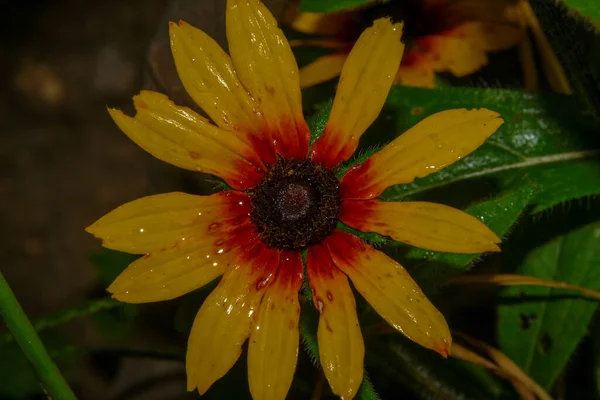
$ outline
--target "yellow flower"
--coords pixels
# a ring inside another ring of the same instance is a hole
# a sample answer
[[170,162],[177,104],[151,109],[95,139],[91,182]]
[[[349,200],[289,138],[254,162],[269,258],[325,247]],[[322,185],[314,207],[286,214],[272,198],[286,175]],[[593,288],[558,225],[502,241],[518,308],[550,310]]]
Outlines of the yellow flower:
[[188,93],[208,115],[212,122],[187,108],[177,106],[159,93],[144,91],[133,98],[137,113],[132,118],[115,109],[108,110],[116,123],[134,141],[157,158],[183,168],[210,173],[222,178],[232,189],[208,196],[171,193],[146,197],[121,206],[87,228],[109,248],[143,256],[131,264],[108,288],[117,300],[134,303],[162,301],[184,295],[223,275],[218,285],[201,306],[190,333],[186,361],[189,389],[203,393],[232,367],[241,354],[243,343],[248,339],[248,376],[253,399],[284,399],[292,381],[298,356],[300,304],[298,294],[305,276],[301,252],[306,251],[306,273],[320,317],[318,336],[321,365],[334,393],[350,400],[356,393],[363,376],[364,346],[349,280],[382,317],[410,339],[447,357],[452,340],[445,320],[399,263],[350,234],[335,228],[339,220],[356,229],[378,233],[406,243],[438,251],[473,253],[498,250],[499,238],[477,219],[451,207],[423,202],[386,203],[375,199],[390,185],[413,182],[460,159],[479,147],[503,122],[497,113],[487,110],[449,110],[427,118],[338,180],[335,172],[340,163],[351,157],[362,134],[380,113],[400,62],[402,26],[380,18],[360,36],[346,63],[327,126],[312,148],[309,144],[309,132],[302,113],[298,69],[288,43],[271,14],[258,0],[228,0],[226,18],[230,57],[205,33],[183,22],[170,25],[171,45],[178,73]]
[[339,75],[345,60],[355,38],[362,29],[360,21],[370,15],[389,14],[406,21],[408,33],[407,47],[394,84],[430,88],[436,87],[436,73],[446,72],[460,78],[475,73],[488,64],[488,54],[517,47],[521,61],[525,89],[537,90],[538,80],[532,48],[528,36],[530,29],[536,42],[549,81],[555,92],[570,93],[569,83],[544,34],[527,0],[397,0],[384,5],[372,4],[355,10],[332,13],[300,13],[290,10],[289,24],[298,31],[311,34],[329,35],[329,39],[305,40],[294,41],[292,45],[314,45],[336,49],[333,53],[319,58],[300,70],[302,88],[327,81]]

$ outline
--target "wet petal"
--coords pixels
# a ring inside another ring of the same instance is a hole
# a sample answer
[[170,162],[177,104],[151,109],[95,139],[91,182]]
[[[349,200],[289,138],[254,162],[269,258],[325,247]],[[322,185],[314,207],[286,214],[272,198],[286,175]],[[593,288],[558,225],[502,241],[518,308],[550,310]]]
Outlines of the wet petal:
[[235,130],[237,135],[248,144],[252,146],[263,162],[267,164],[273,164],[276,160],[275,148],[268,132],[265,128],[266,124],[258,105],[242,85],[237,77],[230,58],[213,39],[200,30],[180,20],[179,24],[170,23],[171,48],[178,74],[186,90],[195,101],[219,127],[228,130]]
[[228,269],[217,287],[204,302],[195,319],[189,338],[186,359],[186,367],[188,378],[188,390],[198,389],[200,394],[204,394],[215,381],[225,375],[240,356],[243,344],[249,336],[255,315],[266,288],[275,275],[279,261],[279,251],[266,248],[259,239],[252,248],[236,260]]
[[410,339],[422,346],[436,351],[446,358],[449,354],[451,342],[451,336],[446,322],[443,316],[430,302],[403,267],[391,258],[367,245],[359,239],[349,234],[336,230],[325,241],[335,265],[351,279],[355,287],[377,312],[391,325]]
[[300,85],[302,88],[316,85],[330,80],[340,75],[347,56],[347,54],[339,53],[324,56],[317,59],[313,62],[300,69]]
[[237,127],[242,127],[254,130],[260,129],[262,122],[258,106],[242,86],[237,77],[230,58],[214,40],[202,31],[180,20],[179,24],[171,22],[169,26],[171,42],[171,48],[178,74],[186,90],[197,104],[202,108],[219,127],[231,130]]
[[364,162],[350,169],[341,182],[342,198],[358,198],[365,199],[377,197],[388,187],[393,185],[411,183],[416,178],[421,178],[442,169],[466,156],[484,143],[504,122],[497,113],[486,109],[465,110],[464,108],[439,112],[426,118],[397,138]]
[[356,229],[366,232],[374,232],[391,237],[392,239],[418,247],[435,251],[472,254],[490,251],[501,251],[497,244],[501,241],[494,232],[476,218],[464,212],[451,207],[433,203],[423,202],[382,202],[374,200],[355,201],[347,200],[342,203],[340,218],[346,224]]
[[349,55],[342,71],[340,80],[328,122],[321,137],[315,142],[312,152],[313,161],[320,163],[329,168],[333,168],[353,154],[360,138],[365,131],[379,115],[398,70],[404,47],[400,40],[402,33],[402,24],[392,24],[389,19],[377,19],[373,26],[367,29],[362,33]]
[[303,117],[298,68],[290,47],[283,33],[277,26],[277,22],[266,7],[259,0],[227,0],[226,25],[230,51],[237,75],[245,87],[259,105],[268,124],[278,152],[282,157],[302,159],[308,155],[309,131]]
[[133,99],[137,112],[134,117],[129,117],[119,110],[109,109],[110,115],[122,131],[142,148],[157,158],[184,169],[212,174],[222,178],[235,189],[247,189],[256,185],[264,174],[261,162],[253,148],[245,143],[232,132],[218,128],[190,109],[177,106],[164,95],[149,91],[143,91]]
[[218,233],[243,223],[250,210],[250,197],[246,194],[233,191],[227,191],[209,196],[197,196],[178,192],[149,196],[124,204],[106,215],[87,228],[86,231],[101,239],[104,247],[133,254],[143,254],[167,249],[188,238]]
[[287,251],[281,253],[277,277],[265,293],[258,312],[257,323],[250,335],[248,351],[248,375],[251,394],[254,400],[281,400],[285,399],[290,387],[296,367],[299,343],[299,334],[298,325],[300,313],[300,306],[298,298],[298,292],[303,282],[303,270],[301,257],[299,252]]
[[319,355],[322,368],[334,394],[344,399],[351,399],[355,396],[363,377],[364,349],[364,344],[356,312],[356,306],[354,297],[346,276],[335,267],[326,247],[322,245],[316,245],[308,248],[307,263],[307,272],[315,306],[320,313],[318,332]]
[[191,237],[177,243],[171,248],[148,254],[129,265],[116,279],[107,290],[118,300],[129,303],[145,303],[173,299],[197,289],[212,281],[223,273],[233,254],[222,235],[216,236]]

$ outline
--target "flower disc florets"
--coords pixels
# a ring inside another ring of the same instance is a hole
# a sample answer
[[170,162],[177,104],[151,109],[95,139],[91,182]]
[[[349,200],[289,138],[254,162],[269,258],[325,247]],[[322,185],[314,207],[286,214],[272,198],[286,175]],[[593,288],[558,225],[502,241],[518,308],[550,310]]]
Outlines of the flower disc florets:
[[332,171],[309,160],[280,159],[255,188],[252,200],[251,220],[258,229],[264,243],[271,247],[282,249],[299,249],[322,240],[333,230],[337,222],[340,205],[339,181]]

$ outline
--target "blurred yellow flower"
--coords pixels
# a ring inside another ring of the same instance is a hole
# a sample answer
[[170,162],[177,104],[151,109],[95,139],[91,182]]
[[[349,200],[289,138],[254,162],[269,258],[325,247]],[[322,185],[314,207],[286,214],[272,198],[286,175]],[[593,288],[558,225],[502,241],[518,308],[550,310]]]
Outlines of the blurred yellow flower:
[[300,13],[291,8],[287,21],[294,29],[309,34],[327,35],[324,39],[294,40],[291,45],[321,46],[333,49],[332,53],[321,57],[310,64],[300,69],[302,88],[327,81],[339,75],[346,57],[355,39],[363,28],[364,24],[377,15],[391,15],[394,19],[405,20],[407,46],[394,84],[430,88],[436,87],[436,73],[446,72],[460,78],[475,73],[488,64],[488,54],[514,48],[518,49],[522,68],[524,85],[527,90],[537,90],[538,79],[532,46],[529,37],[530,31],[535,41],[550,85],[556,92],[571,93],[569,84],[527,0],[403,0],[380,4],[372,4],[357,9],[335,13]]

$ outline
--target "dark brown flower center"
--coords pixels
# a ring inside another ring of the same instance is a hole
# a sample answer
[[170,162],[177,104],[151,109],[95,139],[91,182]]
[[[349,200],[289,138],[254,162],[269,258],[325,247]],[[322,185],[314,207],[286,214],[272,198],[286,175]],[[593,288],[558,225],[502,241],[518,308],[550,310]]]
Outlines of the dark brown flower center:
[[252,198],[251,220],[257,228],[266,246],[282,249],[300,249],[324,239],[333,229],[336,225],[338,218],[340,203],[339,182],[333,172],[322,166],[313,163],[309,160],[301,160],[281,159],[272,168],[254,190]]

